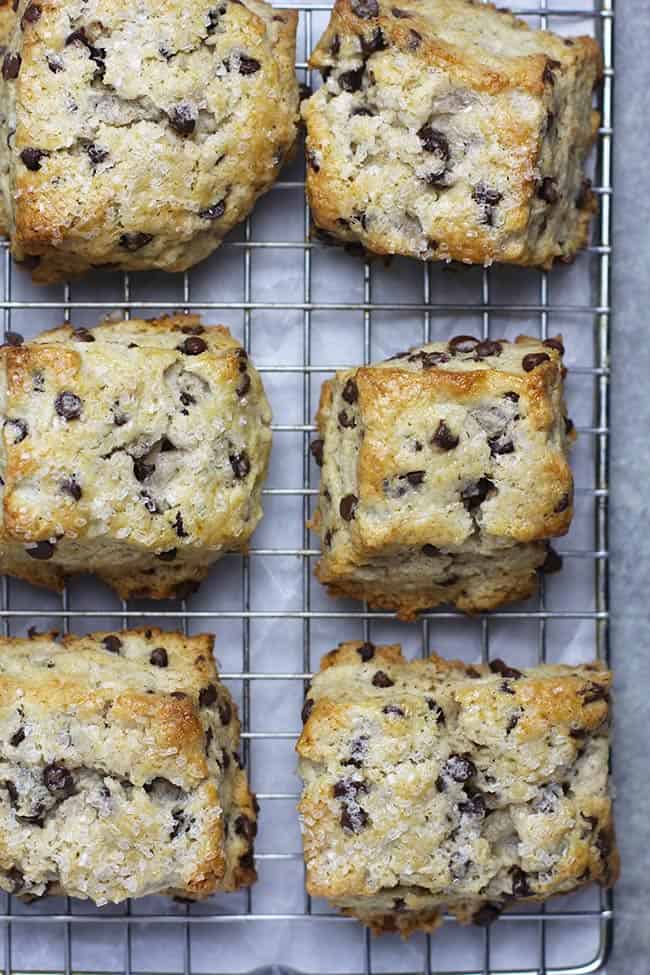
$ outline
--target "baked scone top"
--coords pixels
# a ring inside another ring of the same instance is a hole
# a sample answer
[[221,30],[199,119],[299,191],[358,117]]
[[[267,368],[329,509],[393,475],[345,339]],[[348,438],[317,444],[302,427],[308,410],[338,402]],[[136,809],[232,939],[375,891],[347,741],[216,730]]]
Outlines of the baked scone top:
[[418,546],[436,546],[452,551],[476,535],[478,528],[483,537],[528,543],[566,533],[572,519],[573,481],[566,455],[572,427],[566,416],[562,385],[561,342],[556,338],[545,343],[523,336],[513,343],[459,336],[447,343],[432,343],[380,363],[341,372],[323,385],[317,423],[324,442],[321,493],[314,523],[330,549],[328,558],[346,560]]
[[569,257],[586,242],[594,200],[581,168],[599,122],[591,106],[592,90],[603,66],[597,43],[587,36],[565,40],[549,32],[531,30],[524,22],[491,5],[463,0],[416,0],[397,4],[386,0],[337,0],[328,26],[309,62],[323,73],[324,84],[301,108],[307,125],[308,194],[317,226],[342,241],[359,241],[372,252],[403,254],[429,260],[454,260],[490,264],[493,260],[549,266],[556,257]]
[[598,664],[573,667],[553,664],[519,671],[496,659],[490,666],[469,666],[436,658],[406,662],[398,646],[346,643],[325,657],[307,695],[303,715],[306,722],[297,747],[305,788],[300,806],[310,893],[332,898],[358,915],[373,914],[372,901],[365,909],[363,899],[386,891],[402,901],[400,908],[389,895],[385,913],[400,911],[426,893],[436,895],[465,919],[481,900],[504,904],[511,897],[542,898],[593,879],[606,884],[614,881],[619,863],[614,846],[608,791],[608,709],[610,674]]
[[8,140],[2,175],[5,226],[12,234],[17,259],[33,256],[35,280],[53,280],[95,264],[181,270],[209,254],[231,227],[248,213],[258,195],[272,183],[295,139],[298,98],[294,67],[296,11],[276,11],[260,0],[201,0],[191,4],[145,0],[136,6],[123,0],[20,0],[4,58],[2,93],[6,118],[2,141]]
[[259,377],[242,348],[223,326],[202,326],[196,316],[180,316],[151,321],[134,320],[101,325],[91,331],[66,327],[47,332],[25,345],[0,348],[0,410],[5,418],[0,465],[4,488],[4,533],[15,541],[54,544],[60,539],[110,537],[159,554],[187,546],[215,552],[243,547],[261,515],[260,492],[270,450],[270,410]]

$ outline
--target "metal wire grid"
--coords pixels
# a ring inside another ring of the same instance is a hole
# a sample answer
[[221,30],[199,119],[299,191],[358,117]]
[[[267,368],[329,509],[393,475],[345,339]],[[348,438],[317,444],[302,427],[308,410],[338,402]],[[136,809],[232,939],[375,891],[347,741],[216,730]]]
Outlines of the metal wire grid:
[[[613,105],[613,34],[614,0],[594,0],[594,10],[549,8],[549,0],[537,0],[537,5],[514,11],[537,19],[544,29],[549,17],[592,17],[602,44],[605,64],[595,192],[601,201],[595,243],[589,249],[598,267],[590,298],[576,305],[550,304],[547,272],[539,272],[538,304],[503,305],[493,301],[490,270],[482,271],[480,311],[483,337],[488,337],[493,312],[537,314],[541,338],[547,336],[549,314],[579,314],[594,323],[594,362],[571,370],[594,378],[594,424],[577,428],[581,434],[595,438],[595,485],[577,491],[594,499],[595,519],[592,548],[565,550],[564,555],[594,561],[594,609],[562,611],[548,609],[543,580],[536,611],[500,611],[480,619],[482,659],[490,660],[490,620],[533,620],[537,627],[537,656],[540,663],[547,659],[547,624],[554,620],[592,620],[598,658],[608,661],[607,504],[609,351]],[[11,608],[10,581],[2,578],[2,633],[9,635],[12,622],[20,625],[22,618],[57,617],[64,632],[79,618],[113,617],[112,625],[137,625],[152,617],[187,629],[192,620],[208,621],[218,629],[219,620],[236,619],[242,624],[242,670],[222,674],[223,679],[242,682],[243,757],[250,771],[251,743],[257,739],[295,739],[294,732],[255,732],[251,730],[251,682],[259,679],[309,681],[312,668],[312,622],[322,619],[361,622],[365,639],[370,639],[372,623],[390,618],[392,614],[369,612],[367,606],[355,611],[312,609],[312,560],[317,554],[304,527],[301,547],[255,548],[241,562],[242,608],[233,611],[189,610],[184,601],[179,609],[139,610],[123,602],[119,612],[72,610],[67,589],[62,595],[59,611]],[[317,488],[313,486],[309,450],[314,377],[342,367],[346,363],[312,364],[312,313],[353,311],[362,312],[364,361],[370,362],[373,312],[403,311],[406,305],[373,301],[373,269],[368,261],[363,264],[363,302],[315,302],[312,297],[312,255],[320,245],[309,240],[309,210],[304,204],[304,241],[253,240],[250,220],[245,224],[244,239],[227,242],[223,247],[241,249],[243,262],[243,292],[241,302],[193,301],[190,274],[183,275],[183,301],[132,300],[130,275],[124,274],[122,301],[74,301],[70,285],[64,286],[62,301],[12,299],[12,266],[6,242],[0,242],[4,250],[3,332],[11,330],[13,312],[23,309],[58,309],[69,322],[75,309],[123,310],[125,317],[151,309],[242,310],[244,346],[250,348],[252,314],[263,309],[301,312],[302,364],[276,364],[259,367],[262,373],[302,375],[302,424],[274,424],[275,433],[293,433],[302,438],[302,486],[294,488],[266,488],[264,494],[302,497],[303,522],[307,521]],[[15,925],[54,924],[63,926],[64,936],[60,959],[48,960],[46,971],[73,975],[73,930],[88,924],[108,925],[115,934],[115,957],[109,971],[135,975],[132,946],[134,926],[148,923],[172,925],[183,951],[182,975],[193,975],[191,931],[199,926],[247,922],[302,921],[323,924],[325,936],[330,926],[356,923],[333,913],[314,913],[309,896],[305,895],[303,912],[276,914],[254,913],[249,889],[243,913],[194,913],[188,905],[179,913],[133,914],[129,903],[122,914],[73,913],[68,898],[63,912],[52,914],[17,912],[10,896],[0,920],[4,933],[4,975],[17,972],[12,959],[12,933]],[[538,929],[537,961],[516,969],[517,975],[586,975],[601,968],[607,958],[612,938],[612,897],[605,891],[596,910],[556,909],[502,916],[497,926],[535,921]],[[297,556],[301,561],[301,610],[271,611],[251,610],[251,558],[271,556]],[[303,302],[259,302],[252,298],[252,256],[256,248],[302,250],[304,285]],[[299,620],[302,628],[302,672],[256,672],[251,666],[251,621],[262,618]],[[595,956],[578,965],[547,965],[548,923],[561,921],[598,923],[599,941]],[[424,265],[421,302],[408,305],[408,311],[422,314],[422,341],[430,340],[433,316],[449,312],[457,316],[478,310],[474,304],[442,304],[432,300],[432,267]],[[483,933],[482,962],[471,970],[434,967],[428,935],[419,972],[424,975],[507,975],[506,970],[493,968],[490,929]],[[313,45],[313,14],[327,11],[331,5],[290,0],[282,5],[299,8],[303,26],[305,58],[295,66],[310,81],[306,58]],[[438,612],[421,617],[421,654],[427,654],[431,620],[457,619],[457,612]],[[373,975],[377,950],[365,932],[364,963],[357,975]],[[258,792],[263,818],[269,802],[298,799],[293,792]],[[300,853],[257,852],[257,861],[297,859]],[[301,188],[304,182],[283,180],[276,184],[276,190]]]

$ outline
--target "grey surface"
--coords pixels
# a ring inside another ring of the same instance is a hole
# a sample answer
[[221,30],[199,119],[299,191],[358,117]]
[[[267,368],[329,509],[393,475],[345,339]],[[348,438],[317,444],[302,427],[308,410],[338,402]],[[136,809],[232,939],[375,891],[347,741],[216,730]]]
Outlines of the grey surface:
[[650,848],[650,800],[648,778],[650,747],[650,551],[648,482],[650,471],[650,343],[649,339],[650,289],[650,128],[648,124],[648,82],[650,78],[650,32],[648,28],[648,0],[625,0],[618,4],[616,28],[616,106],[614,240],[614,316],[612,331],[612,360],[613,372],[611,460],[611,576],[612,646],[617,694],[615,757],[614,765],[617,794],[617,823],[623,870],[616,892],[615,944],[607,975],[643,975],[650,970],[650,925],[647,918],[650,878],[648,855]]

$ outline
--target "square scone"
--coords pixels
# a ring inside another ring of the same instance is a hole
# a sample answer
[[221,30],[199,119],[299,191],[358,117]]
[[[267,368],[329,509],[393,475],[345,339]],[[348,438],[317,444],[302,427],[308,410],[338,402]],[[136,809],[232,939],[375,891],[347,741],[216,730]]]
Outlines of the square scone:
[[247,216],[259,196],[273,185],[297,135],[298,87],[294,65],[297,12],[276,10],[261,0],[197,0],[193,3],[141,1],[137,6],[118,0],[15,0],[0,21],[3,55],[0,82],[0,219],[16,260],[31,268],[35,282],[55,282],[96,268],[186,270],[213,252],[233,226]]
[[136,320],[101,325],[92,330],[61,327],[24,344],[0,348],[0,409],[4,418],[0,453],[3,511],[0,527],[0,572],[59,590],[68,574],[95,572],[122,597],[183,597],[195,590],[215,560],[230,551],[245,551],[251,534],[262,515],[261,494],[271,446],[270,409],[259,376],[241,346],[223,326],[203,326],[197,316],[175,316],[151,321]]
[[433,343],[373,365],[342,371],[323,384],[317,420],[319,435],[311,450],[322,467],[319,501],[310,526],[320,535],[322,554],[315,573],[332,595],[367,600],[372,606],[395,610],[402,619],[413,619],[418,610],[448,602],[469,613],[485,610],[532,595],[537,585],[536,570],[546,562],[549,539],[568,532],[573,511],[573,480],[566,453],[574,433],[563,399],[562,343],[560,337],[540,341],[522,336],[514,342],[458,336],[445,343]]
[[213,638],[207,635],[189,636],[152,629],[64,637],[60,643],[49,633],[28,639],[0,638],[0,820],[0,889],[32,899],[48,893],[69,895],[102,904],[159,893],[198,899],[251,884],[256,878],[253,856],[257,806],[239,759],[240,726],[234,701],[219,681],[212,655]]
[[410,256],[423,260],[488,264],[501,262],[549,268],[556,259],[569,260],[588,240],[590,219],[597,206],[583,167],[600,121],[592,105],[592,93],[603,72],[599,45],[590,37],[563,38],[549,32],[534,30],[508,12],[471,0],[415,0],[395,5],[387,0],[337,0],[328,26],[309,62],[323,73],[323,86],[301,107],[307,130],[307,189],[315,225],[339,242],[360,242],[369,252]]
[[325,656],[309,690],[303,710],[304,729],[298,743],[299,769],[304,784],[300,806],[308,889],[378,932],[434,930],[446,909],[464,923],[488,924],[513,903],[542,901],[590,883],[612,886],[619,870],[608,785],[610,673],[597,663],[580,666],[546,665],[520,671],[494,659],[489,666],[470,666],[437,658],[406,662],[398,646],[376,647],[367,643],[347,643]]

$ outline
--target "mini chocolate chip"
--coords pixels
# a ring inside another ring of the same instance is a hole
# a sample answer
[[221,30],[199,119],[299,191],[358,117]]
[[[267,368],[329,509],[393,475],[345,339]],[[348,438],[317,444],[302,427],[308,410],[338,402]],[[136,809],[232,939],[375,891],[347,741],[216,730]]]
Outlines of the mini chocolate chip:
[[435,153],[440,156],[445,163],[450,159],[450,147],[446,136],[439,130],[427,125],[419,129],[417,134],[425,151],[431,153]]
[[180,810],[173,810],[172,815],[174,822],[172,829],[169,834],[169,839],[172,840],[176,838],[185,825],[185,814]]
[[509,391],[503,394],[504,398],[510,400],[511,402],[518,403],[520,399],[520,395],[513,391]]
[[41,170],[41,160],[50,154],[46,151],[33,147],[29,147],[21,151],[20,156],[21,160],[27,169],[33,172]]
[[225,726],[229,725],[232,718],[232,707],[229,698],[224,698],[223,700],[219,700],[217,707],[221,724]]
[[52,558],[55,551],[55,545],[51,542],[46,540],[38,541],[35,545],[25,548],[26,554],[35,559],[40,560],[48,560]]
[[505,664],[503,660],[499,658],[489,661],[489,667],[492,672],[500,675],[505,678],[514,679],[519,679],[524,677],[522,672]]
[[539,570],[545,574],[551,574],[560,571],[562,568],[563,562],[562,558],[553,548],[549,546],[545,560]]
[[503,346],[501,342],[496,340],[486,339],[478,343],[475,350],[475,358],[482,358],[501,355],[503,350]]
[[94,335],[87,328],[81,327],[73,330],[72,335],[73,340],[82,342],[87,343],[91,343],[95,341]]
[[176,514],[174,524],[174,528],[176,533],[179,538],[188,537],[188,534],[185,530],[182,516],[179,510]]
[[377,17],[379,14],[379,5],[378,0],[350,0],[350,9],[356,16],[362,19],[371,19]]
[[525,872],[520,867],[514,866],[510,871],[512,878],[512,893],[515,898],[522,898],[531,896],[532,891],[529,885],[528,878]]
[[4,425],[12,427],[14,432],[12,443],[15,445],[20,443],[25,440],[29,433],[29,428],[27,422],[20,418],[7,418]]
[[375,651],[375,646],[370,642],[364,642],[361,646],[357,648],[357,652],[364,663],[370,660],[374,657]]
[[243,55],[241,55],[239,59],[239,75],[248,76],[255,74],[260,70],[261,66],[260,62],[254,58]]
[[246,839],[249,844],[252,843],[257,833],[257,824],[246,816],[244,815],[239,815],[235,820],[233,825],[236,835],[240,836]]
[[395,682],[382,670],[378,670],[374,675],[372,679],[372,684],[377,687],[386,688],[394,686]]
[[388,45],[384,36],[383,32],[379,26],[373,30],[371,35],[367,37],[361,35],[360,42],[363,53],[367,56],[379,51],[387,49]]
[[358,833],[368,825],[369,817],[366,811],[357,805],[353,808],[345,806],[341,813],[340,822],[343,829],[349,832]]
[[102,644],[107,651],[115,654],[119,654],[122,648],[123,644],[121,639],[114,635],[107,635],[102,640]]
[[332,789],[333,795],[336,798],[350,800],[355,800],[360,793],[368,794],[368,785],[363,781],[359,781],[348,778],[339,780],[335,783]]
[[17,747],[25,739],[26,735],[24,728],[20,727],[11,737],[9,740],[10,746]]
[[342,90],[351,93],[357,92],[361,89],[364,72],[363,64],[361,67],[344,72],[338,76],[338,82]]
[[537,189],[537,196],[549,204],[554,204],[558,202],[560,195],[557,186],[557,181],[555,177],[543,177]]
[[183,136],[191,135],[194,131],[196,124],[196,117],[192,106],[185,102],[181,102],[171,108],[168,114],[170,125],[177,133]]
[[607,688],[594,682],[592,682],[578,692],[583,697],[583,705],[586,705],[600,701],[609,702],[609,694]]
[[163,436],[160,441],[160,452],[171,452],[176,450],[175,445],[165,436]]
[[500,916],[502,909],[501,905],[490,903],[486,903],[472,915],[472,923],[478,926],[485,927],[490,925]]
[[458,809],[461,815],[466,815],[474,817],[484,817],[486,810],[485,802],[483,796],[477,793],[477,794],[471,796],[465,801],[458,803]]
[[443,418],[439,423],[431,442],[443,450],[448,451],[457,447],[459,443],[459,437],[453,434]]
[[240,398],[244,398],[250,390],[251,383],[251,379],[249,373],[245,372],[242,376],[240,381],[236,389],[236,395]]
[[352,429],[356,428],[356,418],[349,416],[345,410],[341,410],[338,415],[338,422],[341,428],[348,429]]
[[214,684],[210,683],[200,690],[199,695],[199,703],[200,707],[206,707],[210,706],[216,702],[218,696],[216,687]]
[[65,70],[63,63],[60,57],[56,55],[47,55],[46,60],[48,67],[51,72],[56,74]]
[[73,498],[74,501],[79,501],[82,496],[82,489],[81,487],[73,475],[73,476],[61,482],[61,491]]
[[472,511],[483,503],[491,490],[495,488],[493,482],[487,478],[483,477],[477,482],[469,483],[461,492],[461,498],[467,510]]
[[161,561],[166,562],[171,562],[175,560],[177,556],[177,548],[172,548],[167,550],[157,553],[156,557]]
[[494,437],[488,438],[488,444],[490,448],[491,456],[507,455],[513,453],[515,449],[513,441],[508,439],[504,440],[503,437],[503,433]]
[[199,211],[198,216],[203,219],[210,220],[215,220],[219,219],[225,214],[226,204],[225,198],[206,208]]
[[436,718],[436,723],[439,725],[444,725],[446,720],[444,711],[440,705],[432,698],[425,698],[429,710],[435,714]]
[[422,351],[409,357],[408,362],[420,361],[423,370],[427,370],[433,368],[450,361],[450,357],[447,353],[441,352],[426,352]]
[[[363,106],[356,106],[351,110],[350,115],[352,117],[363,116],[370,117],[374,117],[375,113],[367,107]],[[359,218],[364,230],[366,229],[366,215],[362,214]]]
[[71,773],[64,765],[57,763],[51,763],[46,765],[43,771],[43,782],[50,793],[63,793],[66,798],[74,793],[74,780]]
[[519,722],[521,716],[520,712],[514,712],[510,717],[507,723],[506,728],[506,735],[509,735]]
[[4,344],[8,346],[15,347],[22,345],[24,341],[24,337],[20,333],[12,331],[6,331],[4,338]]
[[451,754],[442,767],[443,774],[447,775],[457,782],[465,782],[475,776],[477,771],[473,762],[466,756],[455,754]]
[[137,481],[142,482],[152,475],[155,471],[155,465],[147,463],[142,458],[133,458],[133,474]]
[[386,705],[382,710],[384,714],[388,715],[392,715],[398,717],[404,717],[405,713],[402,708],[396,705]]
[[246,870],[255,870],[254,854],[251,850],[239,857],[239,863],[240,867]]
[[443,793],[447,790],[447,785],[445,781],[442,776],[438,776],[435,781],[435,785],[438,792]]
[[506,679],[500,685],[500,691],[511,695],[515,695],[516,691],[512,689],[512,688]]
[[474,187],[472,194],[474,201],[482,205],[495,206],[502,200],[503,194],[497,190],[489,187],[485,184],[481,182]]
[[595,845],[602,859],[607,860],[612,852],[613,846],[613,839],[611,834],[609,831],[601,830],[596,838]]
[[356,382],[352,379],[348,379],[346,382],[341,394],[343,399],[349,404],[355,403],[358,399],[358,388]]
[[556,336],[545,339],[542,344],[546,347],[550,348],[558,352],[562,356],[564,355],[565,349],[562,341],[560,336]]
[[550,360],[550,356],[546,353],[529,353],[522,359],[522,366],[525,372],[530,372],[543,363]]
[[351,521],[355,516],[355,512],[358,505],[358,498],[353,494],[348,494],[342,498],[339,507],[339,511],[342,518],[346,521]]
[[306,698],[303,705],[301,712],[301,716],[303,724],[306,723],[313,710],[315,704],[314,700],[310,698]]
[[21,19],[21,26],[24,30],[26,24],[34,24],[40,19],[42,12],[42,7],[34,3],[29,3],[25,10]]
[[5,56],[2,65],[2,76],[5,81],[17,79],[20,70],[22,61],[21,55],[9,51]]
[[251,467],[249,458],[247,453],[244,449],[241,453],[229,455],[229,461],[234,474],[235,479],[244,479],[249,474]]
[[557,503],[554,508],[554,513],[561,513],[567,510],[570,505],[570,494],[564,494]]
[[190,394],[185,391],[182,391],[179,398],[181,403],[185,406],[192,405],[196,403],[196,399]]
[[153,240],[153,235],[142,232],[129,232],[121,235],[119,239],[119,246],[128,251],[134,252],[144,247]]
[[553,72],[556,69],[561,67],[561,62],[554,59],[547,59],[543,72],[542,77],[543,82],[553,85],[555,84],[555,78]]
[[153,650],[150,655],[149,661],[151,665],[161,668],[166,668],[168,665],[168,655],[166,649],[163,647],[158,647]]
[[588,733],[587,729],[581,728],[570,728],[569,731],[569,736],[574,739],[579,740],[583,740],[587,737]]
[[196,336],[188,336],[178,348],[183,354],[191,356],[199,355],[206,351],[207,347],[207,344],[204,339]]
[[406,480],[411,486],[416,487],[420,485],[424,482],[426,473],[424,470],[415,470],[399,476],[399,480]]
[[324,440],[319,438],[311,442],[310,447],[310,451],[315,461],[319,467],[323,467],[323,462]]
[[449,350],[452,355],[463,354],[474,352],[479,344],[479,340],[472,336],[464,335],[460,335],[451,339],[448,343]]
[[109,151],[99,146],[91,143],[86,149],[86,151],[92,164],[97,165],[103,162],[109,157]]
[[584,209],[589,206],[593,196],[591,188],[592,186],[591,180],[587,179],[583,179],[578,193],[575,200],[575,205],[577,209]]
[[428,543],[422,546],[421,553],[430,558],[435,557],[440,554],[440,549],[435,546]]

